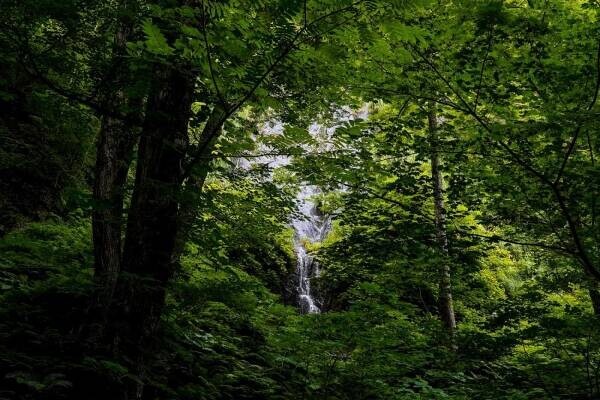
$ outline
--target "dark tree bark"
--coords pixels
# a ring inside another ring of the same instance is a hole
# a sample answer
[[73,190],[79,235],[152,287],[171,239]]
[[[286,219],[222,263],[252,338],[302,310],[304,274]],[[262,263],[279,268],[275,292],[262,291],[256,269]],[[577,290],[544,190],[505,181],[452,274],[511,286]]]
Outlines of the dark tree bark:
[[429,131],[429,135],[431,150],[431,171],[433,187],[434,215],[436,240],[443,258],[439,268],[439,296],[438,305],[440,318],[448,331],[451,343],[454,348],[455,344],[454,340],[456,325],[453,303],[451,281],[451,271],[448,259],[448,240],[446,230],[446,212],[444,207],[443,190],[443,178],[440,169],[440,163],[438,149],[438,120],[435,111],[431,110],[428,115]]
[[146,121],[140,142],[135,186],[129,215],[123,261],[123,268],[127,272],[151,277],[164,283],[172,273],[163,265],[168,265],[173,246],[178,212],[178,196],[184,171],[182,166],[189,143],[188,134],[188,125],[193,89],[193,79],[177,69],[164,67],[157,75],[148,106]]
[[161,66],[155,74],[146,112],[146,119],[139,145],[135,185],[130,208],[122,264],[122,270],[117,287],[115,321],[113,343],[132,360],[138,380],[130,384],[127,399],[140,399],[142,395],[145,363],[145,356],[157,327],[164,304],[166,287],[174,272],[172,260],[177,232],[179,197],[184,172],[182,165],[189,144],[188,133],[188,124],[194,86],[192,77],[173,67]]
[[589,289],[589,294],[591,301],[594,313],[596,316],[600,316],[600,291],[597,289]]
[[[111,301],[120,268],[122,246],[121,241],[122,234],[124,193],[134,144],[135,128],[125,120],[104,115],[97,145],[93,193],[95,204],[92,216],[93,238],[95,262],[95,277],[100,287],[99,304],[102,308]],[[130,17],[121,17],[114,40],[112,71],[107,74],[111,76],[104,85],[105,91],[103,102],[105,108],[128,113],[137,106],[141,109],[141,102],[137,102],[126,95],[124,85],[129,79],[128,67],[123,61],[126,51],[126,45],[133,31],[133,22]],[[130,0],[121,2],[123,13],[133,12],[134,2]]]
[[110,118],[106,118],[103,122],[97,149],[94,185],[93,189],[95,204],[92,218],[95,264],[95,276],[107,301],[112,295],[120,268],[121,252],[122,218],[125,186],[130,163],[133,144],[131,137],[131,128],[123,122]]
[[202,190],[210,169],[211,159],[211,154],[218,139],[221,133],[223,124],[226,117],[226,111],[222,106],[216,105],[211,112],[207,119],[197,144],[194,157],[190,162],[189,169],[189,175],[184,183],[183,191],[187,194],[183,198],[180,209],[179,218],[175,249],[173,256],[173,263],[178,264],[186,242],[192,229],[196,217],[197,211],[195,200]]

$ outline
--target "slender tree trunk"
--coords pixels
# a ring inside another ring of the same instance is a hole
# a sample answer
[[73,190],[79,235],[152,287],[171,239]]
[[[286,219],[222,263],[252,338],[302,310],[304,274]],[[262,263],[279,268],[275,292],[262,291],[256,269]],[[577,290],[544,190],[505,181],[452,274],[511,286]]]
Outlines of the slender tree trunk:
[[177,230],[179,198],[183,175],[182,166],[189,142],[188,135],[188,124],[194,86],[193,78],[172,67],[161,66],[155,75],[148,103],[145,123],[139,145],[135,185],[129,214],[122,265],[123,270],[118,281],[115,319],[117,324],[113,336],[114,344],[132,360],[138,380],[130,382],[127,399],[140,399],[142,395],[146,353],[152,348],[151,341],[158,325],[164,304],[166,287],[174,272],[172,260]]
[[589,290],[589,294],[591,301],[594,313],[594,315],[599,316],[600,316],[600,290],[599,290],[595,288],[590,288]]
[[[95,205],[92,217],[93,239],[95,262],[95,277],[100,287],[99,305],[104,306],[110,302],[120,268],[123,205],[125,188],[134,142],[134,128],[124,120],[106,116],[102,120],[97,147],[93,193]],[[125,93],[123,85],[129,79],[127,66],[122,61],[126,52],[126,44],[132,33],[133,24],[131,20],[122,18],[119,22],[113,46],[113,75],[106,86],[104,97],[106,108],[123,112],[133,105]],[[133,1],[123,1],[122,6],[123,11],[131,11]]]
[[440,169],[440,163],[438,149],[438,120],[435,112],[432,108],[428,115],[429,129],[429,135],[431,150],[431,170],[433,186],[433,191],[436,241],[442,254],[442,261],[439,268],[439,312],[440,318],[448,331],[452,346],[456,345],[455,344],[454,338],[456,326],[455,316],[453,306],[451,282],[451,272],[448,260],[448,240],[446,230],[446,214],[444,206],[443,179]]

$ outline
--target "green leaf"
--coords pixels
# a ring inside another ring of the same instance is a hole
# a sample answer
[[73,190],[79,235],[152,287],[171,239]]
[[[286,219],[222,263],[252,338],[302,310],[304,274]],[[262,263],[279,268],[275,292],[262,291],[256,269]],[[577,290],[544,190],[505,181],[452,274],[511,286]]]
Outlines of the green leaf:
[[145,44],[148,51],[154,54],[161,55],[171,55],[174,50],[169,46],[165,37],[157,26],[153,24],[150,20],[145,20],[143,24],[143,30],[146,36],[146,40]]

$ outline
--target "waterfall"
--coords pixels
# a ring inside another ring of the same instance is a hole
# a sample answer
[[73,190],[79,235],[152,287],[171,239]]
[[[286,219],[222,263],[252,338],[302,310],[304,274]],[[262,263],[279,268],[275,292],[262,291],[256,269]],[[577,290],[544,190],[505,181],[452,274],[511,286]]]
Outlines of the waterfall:
[[313,196],[320,194],[320,190],[316,187],[311,185],[303,185],[298,196],[300,216],[293,219],[292,224],[295,232],[294,239],[294,246],[297,258],[297,266],[296,271],[298,299],[299,307],[303,313],[319,313],[321,309],[311,288],[311,278],[315,277],[319,275],[319,265],[307,251],[306,244],[310,244],[321,242],[330,230],[331,220],[329,216],[323,214],[314,202]]
[[[293,246],[297,260],[295,281],[296,285],[296,292],[298,305],[302,313],[320,313],[321,308],[311,288],[310,279],[319,275],[319,266],[306,249],[306,244],[314,244],[322,241],[330,230],[331,220],[330,216],[324,215],[314,202],[314,197],[322,192],[318,187],[306,184],[301,184],[300,189],[296,198],[298,206],[296,215],[292,217],[290,225],[294,230]],[[254,165],[267,165],[271,168],[279,168],[287,165],[293,160],[288,156],[263,156],[249,161],[243,158],[237,158],[233,160],[235,166],[244,169],[249,169]],[[261,127],[261,132],[266,135],[276,135],[282,133],[283,128],[280,123],[272,123]],[[320,126],[315,124],[309,130],[314,137],[322,133]],[[260,147],[258,152],[268,152],[272,150],[267,147]]]
[[[331,229],[331,216],[323,214],[314,202],[316,196],[322,193],[317,186],[302,183],[297,197],[298,213],[291,219],[291,225],[294,230],[294,248],[297,259],[296,272],[295,276],[298,305],[302,313],[320,313],[322,305],[311,287],[311,279],[319,276],[319,265],[307,250],[307,245],[322,242]],[[334,148],[332,137],[339,124],[327,126],[314,123],[309,126],[308,130],[312,137],[316,139],[317,145],[304,146],[306,151],[327,151]],[[237,166],[246,169],[258,164],[269,165],[270,168],[276,168],[288,165],[293,160],[288,156],[265,156],[254,158],[252,162],[240,158],[235,161]],[[358,119],[366,119],[368,115],[368,108],[366,104],[360,109],[355,111],[348,107],[341,107],[334,114],[335,121],[341,123]],[[282,135],[285,127],[281,121],[271,120],[258,128],[262,135]],[[261,145],[257,151],[270,152],[269,146]]]

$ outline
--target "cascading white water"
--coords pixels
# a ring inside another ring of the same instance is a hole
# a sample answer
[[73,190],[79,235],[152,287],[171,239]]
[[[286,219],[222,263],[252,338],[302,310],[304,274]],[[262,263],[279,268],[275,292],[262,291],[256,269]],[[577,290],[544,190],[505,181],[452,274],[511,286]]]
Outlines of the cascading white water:
[[294,244],[295,250],[297,257],[297,270],[296,268],[298,299],[300,308],[303,313],[319,313],[321,310],[311,289],[311,278],[319,275],[319,267],[311,255],[307,252],[306,245],[322,241],[330,230],[330,217],[321,213],[314,201],[313,197],[321,192],[317,187],[310,185],[306,185],[302,187],[298,196],[300,217],[294,218],[292,225],[295,231]]
[[[317,299],[314,292],[311,288],[311,278],[319,276],[319,267],[317,263],[307,250],[306,245],[323,241],[331,228],[331,216],[323,214],[314,202],[315,196],[321,193],[320,189],[316,186],[305,184],[301,187],[297,197],[298,205],[298,215],[292,219],[291,224],[294,230],[294,246],[297,259],[296,275],[298,303],[302,313],[320,313],[322,306]],[[328,151],[334,148],[331,138],[338,125],[328,127],[314,123],[309,128],[309,132],[317,141],[316,148],[305,147],[307,151]],[[267,164],[272,168],[281,167],[287,165],[293,160],[288,156],[266,156],[255,158],[252,162],[239,158],[235,163],[242,168],[249,168],[253,165],[260,164]],[[366,106],[355,112],[348,107],[342,107],[334,115],[336,120],[340,123],[357,119],[365,119],[369,113]],[[278,121],[271,121],[258,128],[263,135],[281,135],[284,131],[284,125]],[[269,146],[260,147],[259,151],[270,152]]]
[[[302,313],[320,313],[321,309],[311,289],[310,279],[319,275],[319,267],[307,250],[305,244],[313,244],[322,241],[330,230],[330,217],[322,214],[314,202],[314,197],[322,192],[314,185],[302,184],[297,196],[298,212],[291,222],[294,232],[294,247],[297,260],[296,274],[295,278],[298,304]],[[238,158],[233,161],[238,168],[249,169],[252,165],[267,164],[273,169],[287,165],[291,162],[290,156],[265,156],[256,158],[250,162],[243,158]],[[278,123],[264,125],[261,130],[265,134],[281,134],[283,129],[282,125]],[[309,131],[314,137],[324,134],[320,126],[314,124]],[[262,148],[258,151],[269,152],[270,148]]]

